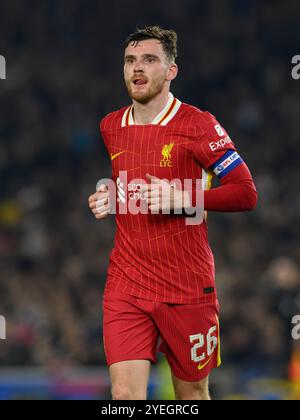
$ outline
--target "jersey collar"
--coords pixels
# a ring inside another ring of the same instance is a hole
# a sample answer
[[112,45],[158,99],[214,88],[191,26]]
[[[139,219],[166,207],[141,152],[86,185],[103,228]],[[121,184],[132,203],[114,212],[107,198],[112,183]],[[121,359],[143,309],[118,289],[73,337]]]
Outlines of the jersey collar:
[[[169,92],[169,97],[168,102],[164,109],[155,117],[151,124],[156,125],[166,126],[174,117],[177,113],[182,103],[178,99],[174,98],[173,94]],[[133,111],[133,105],[125,110],[122,120],[122,127],[134,126]]]

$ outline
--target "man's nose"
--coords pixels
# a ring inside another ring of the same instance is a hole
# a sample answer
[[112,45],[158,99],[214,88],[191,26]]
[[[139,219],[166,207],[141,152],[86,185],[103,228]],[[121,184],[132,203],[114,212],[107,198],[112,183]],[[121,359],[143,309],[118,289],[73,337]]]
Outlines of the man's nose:
[[144,66],[142,61],[136,61],[134,67],[134,71],[137,72],[143,72],[144,70]]

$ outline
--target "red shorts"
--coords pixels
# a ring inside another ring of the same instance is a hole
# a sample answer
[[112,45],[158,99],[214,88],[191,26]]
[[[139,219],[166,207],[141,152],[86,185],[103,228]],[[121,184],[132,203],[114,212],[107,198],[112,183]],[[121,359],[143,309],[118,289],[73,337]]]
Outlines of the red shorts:
[[218,317],[218,302],[212,303],[185,305],[170,304],[148,301],[118,292],[106,290],[103,301],[103,324],[104,348],[108,366],[119,362],[131,360],[149,360],[155,364],[158,351],[165,354],[173,374],[179,379],[190,382],[200,381],[209,375],[210,371],[221,364],[220,353],[220,337]]

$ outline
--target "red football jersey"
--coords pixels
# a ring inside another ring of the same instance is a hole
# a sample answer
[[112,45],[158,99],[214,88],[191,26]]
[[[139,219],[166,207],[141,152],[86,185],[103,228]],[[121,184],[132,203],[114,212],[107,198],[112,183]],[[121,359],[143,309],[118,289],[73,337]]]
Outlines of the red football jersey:
[[[112,177],[119,187],[119,203],[116,216],[117,229],[115,239],[115,246],[111,254],[106,285],[106,290],[119,291],[147,300],[177,304],[188,304],[216,301],[214,258],[208,240],[208,234],[206,221],[198,225],[187,225],[185,215],[143,214],[120,214],[119,205],[134,200],[139,200],[139,190],[142,186],[130,180],[146,180],[147,173],[162,179],[174,180],[201,179],[205,190],[209,189],[216,163],[230,150],[235,151],[234,144],[224,129],[210,113],[201,111],[195,107],[182,103],[170,93],[168,104],[150,125],[134,125],[133,106],[123,108],[106,116],[100,123],[101,133],[112,162]],[[120,180],[120,172],[127,172],[127,185]]]

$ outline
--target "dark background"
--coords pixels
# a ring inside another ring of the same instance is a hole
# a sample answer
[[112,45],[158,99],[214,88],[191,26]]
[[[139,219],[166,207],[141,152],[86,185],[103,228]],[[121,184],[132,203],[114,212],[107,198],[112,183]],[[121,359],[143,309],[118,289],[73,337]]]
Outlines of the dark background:
[[[17,367],[22,374],[26,366],[54,372],[64,369],[105,366],[101,330],[101,302],[110,251],[113,246],[114,218],[96,223],[88,208],[87,200],[100,178],[110,176],[109,160],[99,135],[99,122],[104,115],[130,103],[123,81],[124,39],[139,26],[158,24],[177,31],[179,38],[179,75],[172,87],[172,93],[181,100],[213,113],[229,133],[252,171],[260,196],[258,209],[252,214],[210,215],[209,222],[211,244],[216,257],[217,281],[221,304],[222,340],[224,368],[215,373],[215,391],[221,399],[229,392],[219,384],[230,384],[232,393],[240,391],[248,379],[264,377],[296,381],[297,375],[291,360],[297,360],[298,344],[291,339],[291,318],[300,313],[299,232],[299,159],[300,81],[291,79],[292,57],[300,53],[300,1],[218,0],[153,0],[147,3],[134,0],[86,1],[80,0],[66,1],[0,0],[0,53],[7,59],[7,81],[0,80],[0,313],[7,319],[7,341],[0,341],[0,367]],[[243,392],[252,394],[247,387]]]

